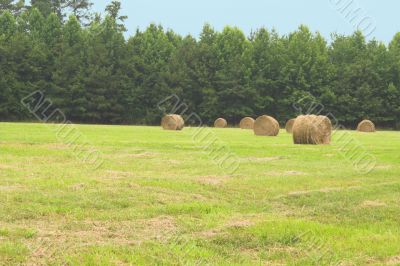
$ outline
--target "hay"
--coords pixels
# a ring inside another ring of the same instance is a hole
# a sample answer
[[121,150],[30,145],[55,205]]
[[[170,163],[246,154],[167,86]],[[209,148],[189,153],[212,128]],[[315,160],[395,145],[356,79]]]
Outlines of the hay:
[[280,128],[279,125],[278,121],[272,117],[270,116],[264,115],[257,118],[254,124],[254,131],[255,135],[260,136],[277,136],[279,133]]
[[184,121],[182,117],[180,115],[170,114],[171,115],[167,115],[162,118],[161,125],[162,126],[164,130],[182,130],[184,127]]
[[373,122],[369,120],[364,120],[358,124],[357,131],[362,132],[374,132],[376,131],[375,126]]
[[293,131],[293,127],[295,120],[296,119],[291,119],[289,120],[288,120],[285,126],[285,128],[287,132],[287,133],[291,134]]
[[249,117],[247,117],[243,118],[240,122],[240,128],[243,129],[254,129],[254,125],[255,121],[253,118]]
[[226,128],[228,124],[226,120],[222,118],[218,118],[214,123],[214,127],[217,128]]
[[178,130],[182,130],[184,128],[185,124],[185,122],[183,118],[181,117],[183,116],[178,115],[174,115],[174,116],[178,121]]
[[332,131],[332,126],[331,122],[329,118],[325,116],[307,115],[297,117],[295,121],[292,129],[293,133],[293,139],[295,144],[311,144],[315,145],[330,144]]

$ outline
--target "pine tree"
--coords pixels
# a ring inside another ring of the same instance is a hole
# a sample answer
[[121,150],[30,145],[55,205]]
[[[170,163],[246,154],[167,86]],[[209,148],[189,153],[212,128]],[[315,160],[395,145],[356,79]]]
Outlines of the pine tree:
[[88,64],[85,70],[84,84],[86,89],[86,98],[88,102],[86,111],[84,115],[86,121],[92,123],[121,123],[124,110],[123,98],[126,84],[126,78],[124,66],[121,63],[125,57],[126,50],[124,37],[117,24],[114,18],[108,16],[100,25],[95,24],[90,27],[87,43],[87,60]]
[[15,15],[19,15],[25,8],[25,1],[23,0],[0,0],[0,14],[1,14],[7,11]]
[[83,82],[84,73],[86,58],[85,34],[79,22],[75,16],[71,15],[62,29],[62,37],[60,47],[60,51],[56,59],[55,66],[55,70],[53,76],[55,87],[55,103],[65,114],[70,121],[83,121],[84,115],[86,111],[87,102],[85,89]]
[[216,78],[219,63],[218,61],[216,45],[216,41],[218,34],[209,24],[205,24],[200,35],[200,40],[198,46],[198,59],[196,65],[196,75],[199,85],[201,97],[201,101],[198,105],[198,112],[204,123],[210,123],[214,121],[219,111]]
[[250,71],[250,43],[242,32],[237,28],[226,27],[216,38],[216,46],[218,62],[219,65],[216,74],[216,78],[217,94],[219,106],[218,111],[220,116],[226,117],[229,120],[238,123],[243,116],[254,114],[253,105],[255,95],[255,91],[250,88],[249,81],[251,72]]
[[136,122],[153,124],[158,123],[161,116],[160,112],[157,108],[158,103],[173,93],[168,84],[167,78],[169,62],[173,54],[175,49],[174,45],[170,42],[162,27],[152,24],[143,32],[138,32],[134,37],[129,40],[128,48],[131,56],[135,62],[136,71],[140,77],[135,79],[135,83],[131,86],[134,88],[131,92],[129,105],[132,107],[131,111]]
[[[251,38],[251,85],[254,89],[256,93],[253,103],[254,112],[254,116],[262,114],[269,114],[276,117],[279,108],[278,103],[274,100],[281,98],[280,94],[284,88],[282,85],[282,69],[284,65],[284,57],[283,42],[275,31],[269,32],[267,29],[263,28],[253,34]],[[290,116],[289,111],[286,115]]]
[[35,8],[39,10],[42,14],[42,15],[46,17],[53,13],[57,15],[60,20],[64,20],[64,19],[68,14],[72,13],[80,22],[84,23],[89,20],[90,20],[92,16],[90,12],[90,9],[93,4],[88,0],[31,0],[31,6],[28,8]]

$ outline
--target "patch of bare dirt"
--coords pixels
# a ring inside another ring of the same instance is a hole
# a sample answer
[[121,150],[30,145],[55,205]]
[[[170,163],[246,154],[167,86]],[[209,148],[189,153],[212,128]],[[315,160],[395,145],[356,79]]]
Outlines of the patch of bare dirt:
[[110,170],[106,172],[106,173],[103,177],[103,178],[110,179],[123,179],[136,176],[134,174],[134,173],[123,171],[116,171]]
[[400,255],[392,257],[391,257],[388,259],[387,260],[385,264],[386,265],[400,265]]
[[141,186],[135,183],[130,183],[128,184],[129,188],[135,189],[139,189]]
[[165,160],[165,162],[169,165],[179,165],[183,162],[179,160],[167,159],[169,160]]
[[208,198],[200,194],[193,194],[191,193],[190,195],[192,199],[196,200],[197,201],[207,201],[208,199]]
[[263,220],[262,219],[262,217],[258,214],[249,214],[249,215],[238,217],[234,217],[224,224],[214,228],[199,232],[198,236],[202,238],[211,238],[227,234],[226,229],[236,229],[247,228],[255,225],[257,221]]
[[290,192],[286,195],[282,195],[277,197],[278,198],[288,196],[300,196],[315,193],[325,193],[336,192],[352,190],[357,190],[374,187],[388,186],[389,185],[399,184],[400,183],[396,181],[394,182],[384,182],[375,184],[367,185],[356,185],[345,187],[329,187],[318,189],[313,190],[297,191]]
[[197,181],[202,184],[216,186],[220,186],[227,182],[228,181],[230,177],[228,176],[205,176],[203,177],[199,177],[198,176]]
[[34,147],[47,149],[52,150],[66,150],[74,147],[73,145],[69,145],[62,143],[51,143],[47,144],[37,143],[2,143],[1,145],[8,146],[6,147],[21,148]]
[[68,145],[61,143],[52,143],[54,144],[38,145],[38,146],[51,150],[66,150],[74,147],[72,145]]
[[266,175],[269,176],[277,177],[284,176],[299,176],[307,174],[305,173],[300,171],[296,171],[292,170],[293,171],[285,171],[281,172],[275,171],[267,172]]
[[226,223],[226,227],[231,228],[243,228],[253,226],[255,223],[249,220],[239,220],[235,221],[232,221],[227,224]]
[[0,222],[0,227],[11,229],[27,229],[35,231],[34,236],[23,240],[24,244],[28,247],[30,255],[27,265],[46,265],[51,262],[57,262],[66,255],[72,255],[85,248],[95,245],[111,245],[132,246],[139,245],[143,242],[149,240],[166,241],[177,232],[177,224],[175,218],[170,216],[161,216],[149,219],[141,219],[117,222],[111,221],[68,221],[64,219],[54,218],[47,220],[30,220],[9,224]]
[[12,191],[19,190],[23,188],[22,186],[0,186],[0,191]]
[[293,176],[305,175],[305,173],[300,171],[287,171],[282,174],[286,175]]
[[368,201],[364,201],[361,205],[361,207],[367,208],[372,207],[382,207],[387,206],[386,203],[379,201],[374,201],[366,200]]
[[12,165],[4,164],[0,164],[0,170],[17,169],[16,168],[16,167]]
[[176,219],[170,216],[158,216],[160,217],[153,218],[149,220],[145,221],[144,233],[149,237],[152,239],[156,239],[162,241],[166,240],[166,236],[173,234],[177,229]]
[[159,153],[149,152],[143,152],[145,153],[133,154],[121,154],[122,157],[133,158],[153,158],[157,156],[158,154]]
[[240,159],[240,161],[245,162],[267,162],[281,160],[285,158],[281,156],[276,156],[278,157],[249,157]]
[[105,156],[104,157],[112,159],[125,159],[134,158],[138,159],[142,158],[144,159],[148,158],[149,159],[154,158],[158,155],[160,154],[152,152],[133,153],[121,153],[115,152],[117,153],[103,155]]
[[72,191],[76,191],[83,190],[85,188],[85,184],[81,183],[77,184],[74,184],[70,186],[69,185],[69,189],[74,190]]
[[376,168],[374,169],[383,170],[387,170],[392,168],[392,165],[378,165],[374,167]]
[[289,191],[288,196],[300,196],[315,193],[325,193],[341,191],[343,189],[337,188],[321,188],[323,189],[316,190],[300,191],[296,191],[290,192]]
[[199,237],[202,238],[208,238],[206,239],[217,237],[215,236],[221,235],[221,231],[216,229],[212,229],[204,231],[203,231],[198,234]]

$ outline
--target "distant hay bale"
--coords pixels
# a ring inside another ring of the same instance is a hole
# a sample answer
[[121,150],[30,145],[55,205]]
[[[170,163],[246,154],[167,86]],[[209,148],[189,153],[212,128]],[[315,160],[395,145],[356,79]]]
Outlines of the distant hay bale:
[[259,117],[255,120],[254,127],[254,131],[255,135],[260,136],[277,136],[279,133],[280,127],[278,121],[272,117],[270,116],[264,115]]
[[243,129],[254,129],[254,125],[255,121],[253,118],[249,117],[247,117],[243,118],[240,122],[240,128]]
[[226,120],[222,118],[218,118],[214,123],[214,127],[217,128],[226,128],[228,124]]
[[164,130],[182,130],[184,127],[184,122],[183,118],[179,115],[174,114],[171,114],[167,115],[162,118],[161,125],[162,126]]
[[375,126],[373,122],[369,120],[364,120],[358,124],[357,131],[362,132],[375,132],[376,130]]
[[307,115],[303,115],[296,118],[292,129],[294,144],[310,144],[317,145],[330,144],[331,140],[332,129],[332,125],[330,119],[325,116]]
[[296,119],[291,119],[289,120],[288,120],[285,126],[285,128],[287,132],[287,133],[291,134],[293,131],[293,127],[295,120]]
[[178,130],[182,130],[184,128],[185,124],[185,122],[181,115],[174,115],[178,121],[179,125],[178,126]]

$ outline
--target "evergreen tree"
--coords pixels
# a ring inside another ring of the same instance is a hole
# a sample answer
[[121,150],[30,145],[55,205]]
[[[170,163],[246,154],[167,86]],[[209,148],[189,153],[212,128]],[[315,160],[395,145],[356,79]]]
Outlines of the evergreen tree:
[[237,28],[226,27],[216,38],[216,49],[218,61],[218,68],[216,74],[216,82],[218,102],[218,114],[228,119],[233,122],[239,122],[243,115],[253,115],[253,104],[255,96],[255,91],[249,86],[250,70],[250,55],[249,51],[250,47],[250,43],[242,32]]
[[[179,43],[170,61],[167,80],[168,80],[168,84],[172,91],[180,97],[182,101],[188,105],[192,111],[197,109],[202,100],[201,90],[199,84],[196,74],[196,70],[198,59],[198,54],[197,41],[192,36],[188,36],[181,40],[174,41]],[[174,38],[170,38],[173,42]]]
[[84,71],[86,67],[86,49],[85,39],[86,35],[77,19],[74,15],[71,15],[62,29],[62,37],[60,46],[61,48],[55,63],[55,71],[53,76],[55,87],[55,102],[58,108],[60,108],[71,121],[83,121],[85,112],[87,111],[87,106],[86,89],[83,83],[84,75]]
[[169,63],[175,49],[174,45],[170,42],[162,27],[152,24],[143,33],[138,31],[136,35],[129,40],[128,48],[131,56],[135,62],[136,71],[139,77],[134,80],[132,87],[129,104],[132,108],[131,111],[134,117],[133,119],[140,123],[147,123],[154,124],[159,122],[161,115],[157,108],[157,104],[172,93],[175,93],[169,88],[167,77]]
[[[279,108],[278,103],[275,99],[280,99],[283,87],[283,81],[282,69],[284,66],[284,50],[284,42],[275,31],[269,32],[267,29],[263,28],[253,34],[251,38],[252,43],[251,48],[251,86],[256,91],[256,95],[253,104],[255,115],[262,114],[268,114],[276,116]],[[286,119],[292,116],[288,113]],[[289,112],[294,112],[294,110],[290,110]]]
[[31,4],[30,8],[37,8],[42,14],[42,15],[46,17],[52,13],[54,13],[58,16],[61,21],[68,15],[66,14],[72,13],[80,22],[84,22],[91,19],[90,9],[93,4],[88,0],[31,0]]
[[127,31],[125,25],[124,26],[124,21],[129,17],[121,15],[120,16],[121,6],[121,2],[119,1],[112,1],[111,4],[107,5],[106,10],[105,10],[109,16],[115,20],[118,24],[119,30],[124,31],[124,32]]
[[85,69],[84,87],[86,88],[86,98],[88,101],[86,111],[83,115],[84,121],[92,123],[122,123],[124,100],[123,96],[126,84],[126,77],[124,67],[121,63],[124,59],[126,50],[124,37],[117,24],[114,18],[108,16],[101,24],[94,24],[90,27],[87,42],[87,65]]
[[196,75],[199,85],[201,95],[198,111],[204,123],[212,123],[216,118],[216,116],[220,116],[222,114],[218,114],[220,107],[218,106],[217,85],[216,86],[217,78],[216,76],[219,63],[218,61],[216,45],[217,33],[209,24],[205,24],[200,35],[200,40],[198,46],[198,60],[196,68]]
[[6,11],[0,15],[0,77],[1,75],[0,84],[0,120],[6,121],[19,118],[18,115],[19,115],[14,106],[18,104],[18,98],[15,97],[16,90],[18,86],[16,76],[13,70],[16,66],[16,63],[13,59],[10,45],[13,37],[16,32],[16,21],[10,11]]
[[[329,57],[326,42],[318,33],[314,34],[305,26],[300,26],[298,30],[290,34],[287,38],[283,39],[285,50],[280,52],[280,55],[285,54],[281,74],[281,92],[274,97],[276,100],[277,117],[283,117],[287,119],[288,110],[294,110],[293,105],[307,95],[311,95],[320,101],[322,95],[330,90],[331,71],[329,64]],[[309,106],[304,112],[319,113],[310,106]],[[326,114],[330,110],[324,110]]]
[[7,11],[12,13],[13,14],[18,15],[24,10],[25,6],[25,1],[23,0],[0,0],[0,14],[1,14]]

